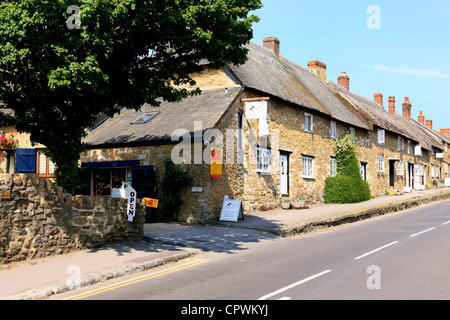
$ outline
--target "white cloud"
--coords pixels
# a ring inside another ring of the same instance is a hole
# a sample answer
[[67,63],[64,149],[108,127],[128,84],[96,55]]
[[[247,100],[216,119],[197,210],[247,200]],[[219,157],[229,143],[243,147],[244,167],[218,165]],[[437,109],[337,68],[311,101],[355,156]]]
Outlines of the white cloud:
[[378,64],[376,64],[372,66],[364,64],[362,66],[376,70],[396,73],[421,76],[433,78],[446,78],[450,76],[448,75],[436,70],[429,70],[425,69],[421,70],[417,69],[412,69],[410,68],[405,66],[395,67],[394,68]]

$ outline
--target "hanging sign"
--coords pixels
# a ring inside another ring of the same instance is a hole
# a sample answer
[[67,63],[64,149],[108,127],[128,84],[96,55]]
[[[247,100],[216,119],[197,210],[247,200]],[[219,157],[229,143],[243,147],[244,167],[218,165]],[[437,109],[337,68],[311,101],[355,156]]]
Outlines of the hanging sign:
[[267,118],[267,114],[268,106],[267,100],[264,100],[260,101],[253,101],[245,102],[245,117],[248,119],[256,119]]
[[224,200],[221,213],[220,216],[220,221],[236,222],[240,219],[244,219],[243,214],[242,201],[240,200],[231,200],[226,197]]
[[222,156],[223,158],[222,149],[220,148],[213,148],[211,149],[210,168],[210,172],[211,178],[222,178]]
[[122,186],[120,189],[120,197],[128,200],[126,213],[128,217],[128,221],[132,222],[135,215],[137,196],[136,190],[132,188],[128,183],[122,182]]
[[159,200],[155,199],[148,198],[144,198],[144,199],[146,203],[146,207],[157,208],[159,203]]

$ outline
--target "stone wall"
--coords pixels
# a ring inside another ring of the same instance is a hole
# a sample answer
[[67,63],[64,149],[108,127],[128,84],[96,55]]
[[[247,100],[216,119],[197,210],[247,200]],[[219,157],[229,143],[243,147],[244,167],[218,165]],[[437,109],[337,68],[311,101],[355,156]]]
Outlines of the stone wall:
[[129,222],[126,213],[127,200],[104,197],[74,196],[64,193],[61,187],[53,186],[49,180],[41,179],[35,174],[1,174],[0,179],[0,189],[10,198],[0,200],[0,264],[29,259],[67,253],[78,250],[100,247],[108,243],[119,242],[132,242],[142,240],[145,211],[144,203],[140,202],[136,209],[136,215],[133,222]]

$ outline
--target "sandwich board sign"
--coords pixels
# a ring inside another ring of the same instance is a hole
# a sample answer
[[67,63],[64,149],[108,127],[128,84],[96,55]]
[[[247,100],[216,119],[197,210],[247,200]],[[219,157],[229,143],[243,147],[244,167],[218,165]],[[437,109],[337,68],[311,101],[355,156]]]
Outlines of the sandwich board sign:
[[231,200],[226,196],[225,196],[220,217],[220,221],[236,222],[240,219],[244,220],[243,214],[242,201],[240,200]]

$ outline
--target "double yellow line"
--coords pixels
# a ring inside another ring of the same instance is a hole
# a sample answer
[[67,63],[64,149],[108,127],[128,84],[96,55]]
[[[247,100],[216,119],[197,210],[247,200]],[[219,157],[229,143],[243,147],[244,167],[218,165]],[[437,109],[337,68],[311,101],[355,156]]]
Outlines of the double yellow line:
[[124,281],[109,285],[96,289],[85,292],[62,299],[63,300],[78,300],[92,296],[119,288],[145,281],[162,276],[193,267],[211,261],[206,259],[196,259],[191,261],[184,263],[162,270],[153,272],[149,274],[144,275],[137,277]]

